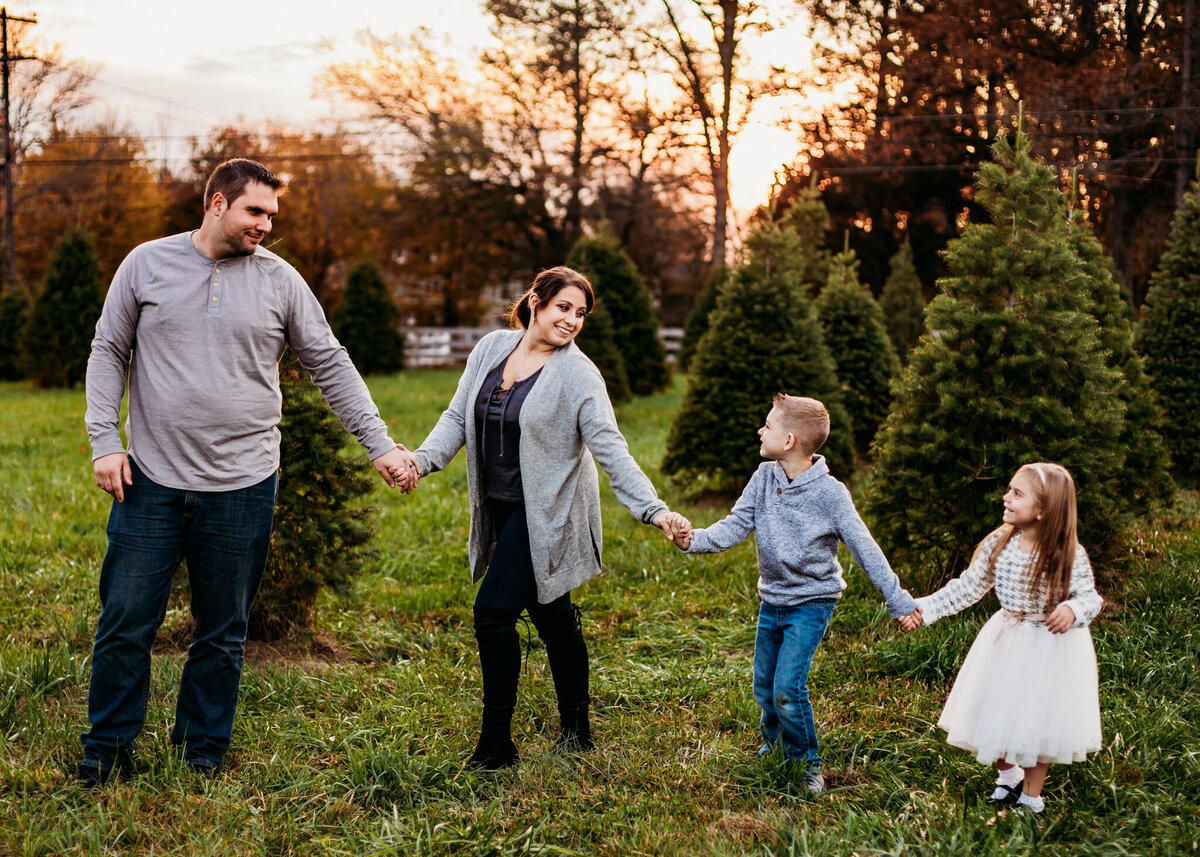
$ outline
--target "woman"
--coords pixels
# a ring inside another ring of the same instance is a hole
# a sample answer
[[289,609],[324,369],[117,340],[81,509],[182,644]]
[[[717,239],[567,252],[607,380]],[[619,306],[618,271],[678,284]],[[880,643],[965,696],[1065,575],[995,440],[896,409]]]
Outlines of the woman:
[[588,653],[571,591],[600,572],[602,534],[598,480],[592,455],[608,475],[615,494],[637,519],[659,526],[672,538],[678,522],[632,457],[618,428],[601,374],[574,341],[595,301],[589,280],[570,268],[558,267],[543,271],[510,310],[510,330],[490,333],[472,351],[451,403],[409,463],[414,477],[443,469],[464,445],[467,450],[468,485],[472,511],[469,550],[474,582],[482,580],[474,605],[474,624],[483,676],[483,718],[479,740],[469,764],[488,769],[505,768],[520,761],[510,730],[521,663],[517,618],[526,609],[545,645],[562,718],[558,746],[580,750],[592,748],[588,711]]

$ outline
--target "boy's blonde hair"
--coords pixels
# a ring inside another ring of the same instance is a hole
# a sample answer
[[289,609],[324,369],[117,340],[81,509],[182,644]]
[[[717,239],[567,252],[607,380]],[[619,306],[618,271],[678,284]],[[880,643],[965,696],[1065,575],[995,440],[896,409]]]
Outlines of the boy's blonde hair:
[[785,428],[796,435],[799,447],[809,455],[815,453],[827,440],[830,430],[830,417],[823,403],[815,399],[778,393],[773,400],[773,404],[780,414]]

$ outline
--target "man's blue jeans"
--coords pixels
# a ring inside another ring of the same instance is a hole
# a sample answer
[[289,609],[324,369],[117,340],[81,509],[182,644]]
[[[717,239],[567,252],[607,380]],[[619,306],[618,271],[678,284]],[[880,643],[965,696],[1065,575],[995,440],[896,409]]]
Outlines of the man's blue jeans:
[[239,688],[249,611],[265,569],[275,505],[277,476],[240,490],[203,492],[166,488],[151,481],[130,459],[133,484],[124,489],[124,503],[113,502],[107,529],[109,544],[100,575],[101,612],[95,638],[89,699],[90,731],[82,736],[84,759],[109,768],[121,748],[131,747],[144,725],[150,684],[151,646],[165,615],[175,573],[182,560],[187,562],[194,630],[181,681],[171,742],[184,745],[187,761],[219,766],[230,741]]
[[819,745],[807,685],[808,674],[817,648],[832,618],[836,600],[821,600],[794,606],[774,606],[763,602],[760,607],[754,658],[754,694],[762,709],[761,730],[766,743],[761,752],[766,753],[779,743],[787,761],[802,763],[815,773],[820,769]]

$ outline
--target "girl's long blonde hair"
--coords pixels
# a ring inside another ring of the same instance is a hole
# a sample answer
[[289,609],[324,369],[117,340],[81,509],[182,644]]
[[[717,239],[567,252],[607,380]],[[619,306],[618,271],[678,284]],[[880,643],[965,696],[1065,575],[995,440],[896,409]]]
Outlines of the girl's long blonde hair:
[[[1034,496],[1041,509],[1041,518],[1035,545],[1036,558],[1028,588],[1035,596],[1043,592],[1047,612],[1069,598],[1071,575],[1078,543],[1076,498],[1073,480],[1066,468],[1054,463],[1041,462],[1021,466],[1016,473],[1025,473],[1033,486]],[[983,541],[976,550],[976,558],[987,541],[996,533],[1002,534],[992,548],[988,557],[988,572],[992,574],[999,556],[1017,531],[1015,527],[1005,524]]]

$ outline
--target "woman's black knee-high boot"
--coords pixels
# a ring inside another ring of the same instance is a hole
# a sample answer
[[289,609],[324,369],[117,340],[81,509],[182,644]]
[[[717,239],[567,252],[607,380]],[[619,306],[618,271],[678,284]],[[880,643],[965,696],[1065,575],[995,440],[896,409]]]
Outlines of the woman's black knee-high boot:
[[571,611],[540,619],[535,623],[546,648],[557,697],[561,723],[561,733],[555,744],[568,749],[582,751],[593,749],[589,718],[589,667],[587,647],[582,632],[578,607],[574,607]]
[[511,736],[511,721],[515,709],[521,661],[520,640],[515,627],[516,617],[506,612],[476,607],[474,613],[474,628],[479,647],[483,686],[483,710],[480,738],[468,764],[477,767],[494,770],[516,765],[520,757]]

